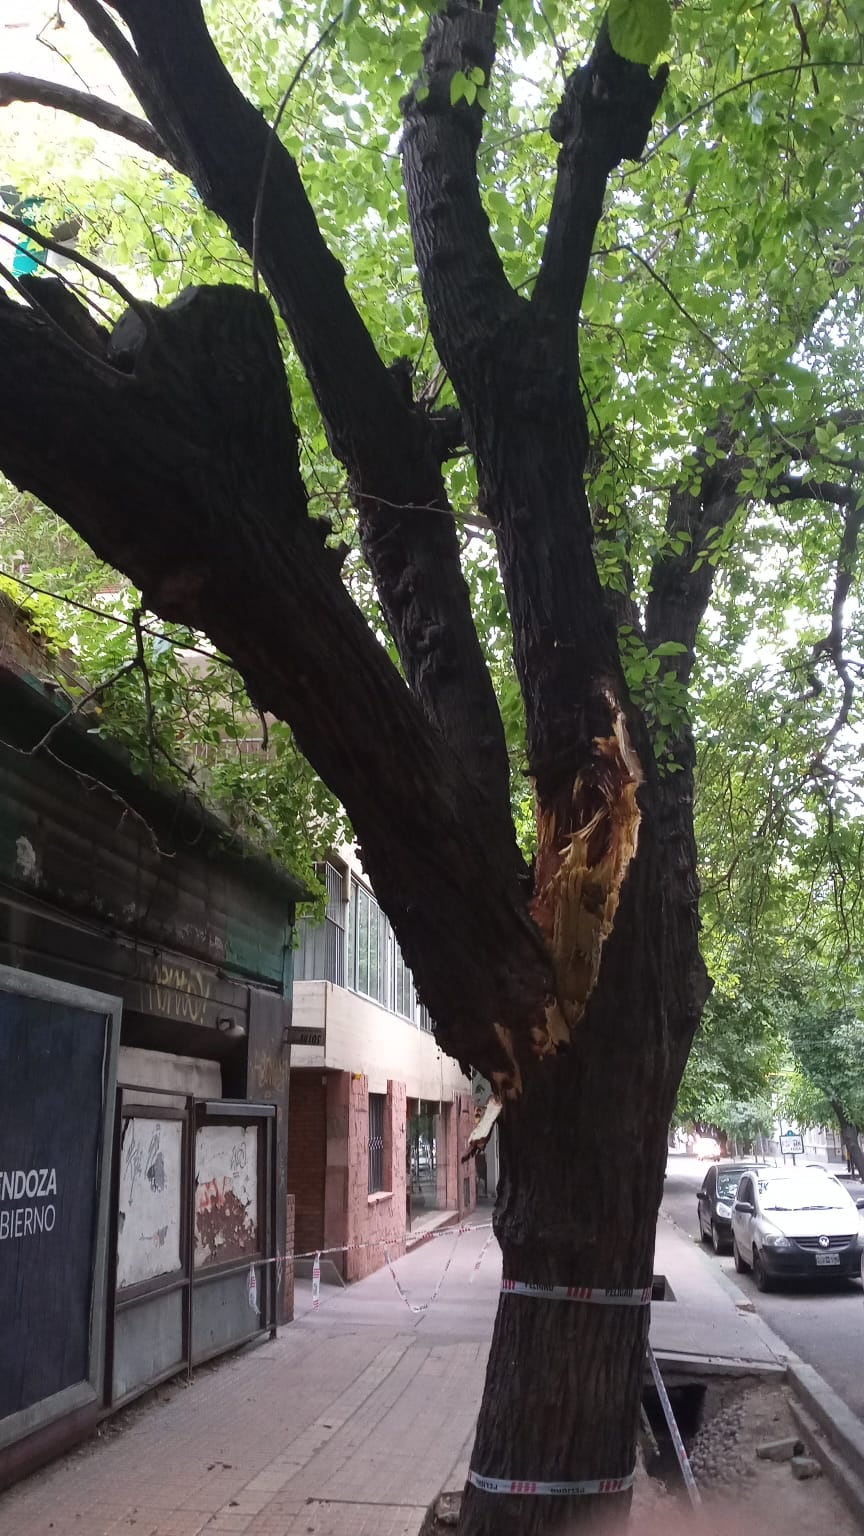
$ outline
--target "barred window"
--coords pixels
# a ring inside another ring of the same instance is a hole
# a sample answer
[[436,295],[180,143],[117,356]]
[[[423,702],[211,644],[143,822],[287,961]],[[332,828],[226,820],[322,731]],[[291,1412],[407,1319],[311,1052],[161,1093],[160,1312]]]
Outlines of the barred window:
[[371,1093],[368,1096],[368,1111],[369,1133],[368,1138],[369,1166],[368,1190],[371,1195],[384,1189],[384,1134],[386,1095]]

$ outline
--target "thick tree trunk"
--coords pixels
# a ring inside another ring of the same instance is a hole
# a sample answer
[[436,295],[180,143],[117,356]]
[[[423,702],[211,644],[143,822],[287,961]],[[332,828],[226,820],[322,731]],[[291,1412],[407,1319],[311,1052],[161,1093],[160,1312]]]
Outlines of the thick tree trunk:
[[847,1158],[852,1168],[859,1178],[864,1182],[864,1152],[861,1147],[858,1128],[852,1121],[841,1101],[834,1099],[831,1104],[837,1118],[842,1141]]
[[[567,1050],[541,1062],[517,1100],[506,1102],[500,1120],[501,1175],[495,1219],[505,1279],[544,1286],[644,1289],[651,1285],[656,1221],[662,1194],[669,1120],[706,978],[694,950],[687,965],[674,903],[658,900],[653,830],[647,827],[644,846],[626,875],[616,926],[607,941],[597,984]],[[549,1483],[628,1479],[634,1470],[649,1308],[543,1298],[501,1292],[471,1468],[479,1478]],[[613,1531],[622,1527],[629,1511],[630,1491],[553,1495],[495,1493],[468,1483],[463,1501],[459,1536],[531,1536],[564,1530]]]

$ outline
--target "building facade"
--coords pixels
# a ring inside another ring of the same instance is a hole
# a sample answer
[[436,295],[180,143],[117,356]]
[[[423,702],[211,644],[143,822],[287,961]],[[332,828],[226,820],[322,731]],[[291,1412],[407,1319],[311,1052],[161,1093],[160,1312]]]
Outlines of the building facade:
[[457,1063],[440,1051],[391,927],[356,859],[347,853],[326,863],[327,906],[324,922],[300,921],[294,967],[294,1027],[291,1063],[288,1165],[289,1191],[295,1198],[295,1250],[298,1255],[339,1248],[322,1270],[322,1278],[359,1279],[440,1226],[455,1222],[475,1207],[476,1195],[474,1160],[462,1162],[475,1121],[471,1085]]
[[294,906],[308,893],[289,873],[252,850],[190,796],[144,779],[73,710],[28,639],[0,607],[0,1318],[0,1487],[91,1431],[101,1417],[166,1377],[275,1329],[293,1313],[293,1233],[286,1182]]

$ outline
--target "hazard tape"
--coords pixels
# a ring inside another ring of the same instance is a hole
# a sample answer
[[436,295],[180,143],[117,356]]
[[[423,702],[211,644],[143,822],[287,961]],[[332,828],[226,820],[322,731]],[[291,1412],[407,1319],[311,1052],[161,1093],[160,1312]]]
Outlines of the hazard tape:
[[473,1284],[475,1277],[481,1266],[484,1257],[494,1237],[494,1233],[490,1232],[486,1239],[474,1264],[469,1279],[469,1284]]
[[468,1482],[481,1491],[496,1494],[563,1497],[615,1494],[627,1491],[633,1486],[635,1473],[624,1477],[566,1482],[546,1482],[531,1480],[500,1479],[481,1476],[472,1470],[468,1474]]
[[609,1288],[544,1285],[505,1279],[501,1285],[501,1293],[521,1295],[540,1299],[586,1303],[611,1306],[644,1307],[651,1303],[652,1286],[639,1289],[627,1287]]
[[[373,1248],[386,1248],[393,1245],[394,1239],[390,1237],[353,1243],[293,1254],[288,1256],[288,1262],[325,1257],[334,1254],[358,1251]],[[445,1226],[423,1234],[421,1238],[424,1242],[431,1239],[452,1236],[456,1231],[460,1235],[476,1231],[487,1231],[492,1228],[492,1221],[473,1224],[462,1224],[457,1227]],[[410,1239],[411,1234],[409,1230],[406,1234],[406,1239]]]
[[422,1315],[437,1299],[455,1253],[459,1238],[465,1229],[461,1228],[455,1229],[455,1239],[452,1250],[447,1259],[445,1266],[432,1294],[426,1302],[417,1304],[411,1302],[397,1276],[389,1255],[389,1251],[385,1250],[385,1260],[398,1294],[412,1313]]

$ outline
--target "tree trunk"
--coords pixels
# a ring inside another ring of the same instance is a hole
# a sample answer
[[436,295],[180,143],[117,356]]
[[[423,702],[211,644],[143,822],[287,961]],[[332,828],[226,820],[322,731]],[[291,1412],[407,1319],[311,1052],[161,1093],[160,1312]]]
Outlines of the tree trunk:
[[858,1127],[853,1123],[841,1101],[831,1099],[832,1107],[837,1118],[842,1142],[849,1162],[857,1175],[864,1183],[864,1152],[861,1147]]
[[[662,1195],[669,1123],[687,1047],[673,1044],[687,998],[705,985],[701,970],[677,975],[668,963],[675,926],[671,911],[649,902],[653,861],[647,848],[632,865],[622,891],[619,922],[607,941],[597,984],[566,1051],[540,1062],[518,1099],[506,1103],[499,1121],[501,1172],[494,1222],[503,1257],[503,1279],[544,1286],[642,1289],[651,1286],[657,1213]],[[634,1470],[649,1317],[648,1306],[558,1300],[501,1291],[471,1467],[479,1478],[549,1483],[628,1479]],[[590,1527],[592,1532],[622,1529],[629,1513],[630,1490],[573,1496],[495,1493],[469,1483],[464,1493],[459,1536],[525,1536]]]

